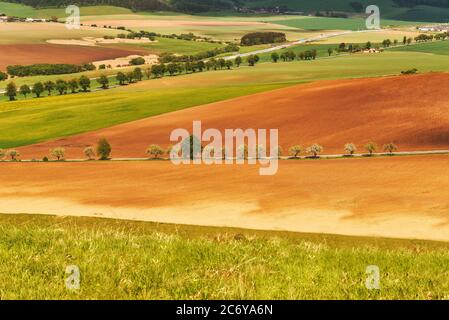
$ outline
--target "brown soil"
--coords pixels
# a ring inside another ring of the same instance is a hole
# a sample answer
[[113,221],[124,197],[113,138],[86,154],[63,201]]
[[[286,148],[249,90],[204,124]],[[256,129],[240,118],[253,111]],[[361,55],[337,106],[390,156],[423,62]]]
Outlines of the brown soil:
[[449,240],[449,158],[445,156],[402,157],[359,159],[280,161],[278,174],[271,176],[259,176],[258,165],[184,165],[176,166],[167,161],[58,163],[1,163],[3,181],[8,181],[8,187],[0,190],[1,211],[7,213],[36,213],[96,216],[204,225],[231,226],[261,229],[274,229],[326,233]]
[[289,146],[297,144],[307,146],[313,143],[322,144],[325,153],[343,153],[344,144],[351,142],[359,146],[359,151],[363,152],[363,145],[370,141],[376,142],[380,148],[383,144],[393,142],[399,146],[399,151],[449,149],[449,103],[445,83],[449,83],[449,74],[437,73],[420,75],[319,82],[272,91],[187,109],[79,135],[26,147],[21,149],[24,158],[35,157],[41,158],[51,148],[59,146],[65,147],[69,158],[82,158],[82,148],[95,144],[100,137],[105,137],[112,143],[113,157],[143,157],[148,145],[154,143],[168,146],[170,132],[176,128],[185,128],[191,131],[193,120],[201,120],[204,128],[216,128],[222,131],[227,128],[254,128],[279,129],[280,143],[286,152]]
[[5,70],[8,65],[28,65],[40,63],[61,63],[78,64],[87,63],[95,61],[112,59],[131,55],[144,53],[144,51],[134,50],[128,50],[110,47],[98,47],[76,46],[48,44],[16,44],[12,45],[0,45],[0,70]]

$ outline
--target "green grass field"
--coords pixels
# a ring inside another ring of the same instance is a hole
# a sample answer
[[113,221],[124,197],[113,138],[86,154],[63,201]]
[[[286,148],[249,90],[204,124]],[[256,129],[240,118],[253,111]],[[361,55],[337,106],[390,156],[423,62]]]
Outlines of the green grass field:
[[[306,17],[308,18],[277,20],[276,23],[287,26],[307,30],[365,30],[366,26],[365,19],[361,18],[337,18],[315,17]],[[381,19],[381,25],[385,27],[388,26],[397,26],[412,25],[419,24],[419,22],[401,21],[385,19]]]
[[309,61],[303,61],[271,63],[262,63],[254,67],[243,66],[235,70],[213,71],[145,81],[138,84],[91,93],[52,97],[0,103],[0,125],[3,129],[0,133],[0,148],[7,148],[24,145],[107,127],[126,122],[194,106],[305,82],[320,80],[397,75],[403,70],[417,68],[419,72],[440,71],[449,71],[449,56],[433,55],[416,52],[386,52],[381,54],[367,55],[361,54]]
[[[448,243],[437,242],[292,233],[175,225],[113,220],[96,218],[80,218],[28,215],[0,215],[0,299],[445,299],[449,299]],[[380,271],[380,289],[369,290],[364,286],[368,275],[365,268],[370,265],[377,265]],[[64,282],[69,275],[64,272],[69,265],[76,265],[80,271],[80,289],[68,290]]]
[[435,42],[421,43],[408,46],[404,46],[393,48],[387,49],[392,51],[409,52],[416,52],[427,53],[437,55],[449,55],[449,41],[433,41]]
[[156,37],[156,42],[149,43],[145,43],[134,45],[125,44],[117,45],[113,45],[116,47],[124,47],[122,48],[130,47],[135,48],[144,49],[150,53],[156,54],[158,55],[162,53],[173,53],[183,55],[193,55],[218,48],[222,48],[226,45],[218,43],[213,43],[197,41],[190,41],[174,39],[168,38]]
[[[37,9],[30,6],[14,3],[10,3],[0,0],[0,12],[10,16],[40,18],[50,18],[54,16],[59,17],[64,17],[68,15],[65,12],[65,7],[57,8],[47,8]],[[111,15],[126,14],[130,14],[133,12],[129,9],[111,6],[88,6],[86,7],[80,7],[80,11],[81,15]]]

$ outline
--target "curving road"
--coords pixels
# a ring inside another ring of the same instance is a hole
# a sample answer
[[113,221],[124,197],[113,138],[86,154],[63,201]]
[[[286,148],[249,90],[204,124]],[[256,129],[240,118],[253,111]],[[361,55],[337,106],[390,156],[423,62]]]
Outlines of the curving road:
[[230,60],[234,59],[238,57],[246,57],[251,55],[267,53],[287,48],[298,45],[330,38],[348,34],[357,33],[375,32],[384,31],[390,29],[375,29],[371,30],[349,31],[345,31],[327,34],[321,34],[318,36],[309,38],[305,38],[292,42],[286,43],[268,48],[239,54],[235,54],[231,56],[223,57],[226,60]]

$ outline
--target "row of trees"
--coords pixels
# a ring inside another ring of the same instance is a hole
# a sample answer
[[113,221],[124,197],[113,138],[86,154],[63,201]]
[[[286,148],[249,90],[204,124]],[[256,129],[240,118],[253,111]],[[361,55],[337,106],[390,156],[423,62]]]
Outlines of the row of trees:
[[288,61],[294,61],[295,59],[302,60],[315,60],[317,56],[317,52],[316,48],[311,50],[307,50],[303,52],[300,52],[297,54],[292,50],[287,51],[280,54],[274,51],[271,55],[271,60],[276,63],[277,62],[281,59],[281,60],[285,62]]
[[[164,63],[154,65],[144,71],[140,67],[136,67],[133,71],[125,72],[120,71],[116,75],[116,79],[119,85],[129,84],[137,81],[141,81],[145,75],[149,80],[152,76],[155,78],[159,78],[167,74],[171,76],[183,73],[191,73],[214,70],[221,70],[226,69],[230,70],[234,65],[238,67],[243,63],[243,59],[239,55],[233,61],[222,58],[218,59],[213,58],[205,62],[201,60],[196,62],[174,63],[162,64]],[[91,81],[87,76],[83,75],[78,79],[74,78],[68,81],[61,79],[55,81],[37,82],[31,87],[25,83],[19,89],[13,81],[7,84],[5,96],[8,96],[10,101],[16,100],[17,95],[21,93],[25,98],[32,93],[38,98],[45,92],[50,96],[55,89],[61,95],[70,92],[75,94],[80,87],[84,93],[90,90]],[[109,78],[105,75],[100,75],[97,81],[103,90],[109,88]],[[254,66],[260,59],[258,55],[250,55],[245,59],[249,66]]]
[[[88,160],[93,160],[98,157],[99,160],[109,160],[112,149],[110,144],[104,137],[98,141],[96,148],[92,146],[87,147],[82,151]],[[313,144],[305,149],[299,145],[291,146],[288,150],[289,156],[293,158],[299,158],[304,151],[312,157],[317,158],[325,150],[320,144]],[[212,147],[206,151],[200,144],[195,137],[191,136],[183,142],[181,149],[185,145],[190,147],[191,151],[190,155],[193,159],[193,144],[199,144],[198,149],[207,153],[213,157],[218,157],[225,159],[226,150],[224,146],[220,150],[216,150]],[[157,144],[152,144],[146,150],[146,152],[151,158],[158,159],[164,154],[169,155],[174,147],[163,148]],[[21,153],[15,149],[7,150],[0,149],[0,158],[8,157],[13,161],[17,161]],[[65,149],[60,146],[50,150],[50,156],[58,161],[65,160]],[[248,147],[245,143],[237,148],[237,158],[248,158],[249,152]],[[356,144],[351,143],[344,144],[344,151],[347,156],[353,156],[357,150]],[[377,151],[378,147],[374,142],[370,142],[363,146],[370,156]],[[383,151],[392,154],[399,148],[393,143],[388,143],[383,146]],[[263,146],[257,145],[253,151],[257,158],[265,156],[265,150]],[[280,157],[283,153],[282,147],[278,147],[275,152],[277,157]],[[48,161],[48,157],[44,156],[43,161]]]
[[[6,88],[5,96],[8,96],[10,101],[16,100],[17,94],[21,94],[26,98],[27,95],[33,93],[38,99],[45,91],[50,96],[53,91],[57,91],[60,95],[65,94],[70,90],[74,94],[80,87],[83,92],[87,92],[90,88],[91,84],[91,80],[87,77],[83,75],[78,79],[74,78],[68,81],[61,79],[55,81],[37,82],[31,87],[27,84],[21,85],[19,90],[14,82],[9,82]],[[99,83],[104,85],[102,86],[106,88],[109,81],[107,77],[103,75],[98,80]]]
[[[91,79],[84,75],[79,78],[74,78],[67,81],[62,79],[59,79],[54,82],[53,81],[39,82],[35,83],[32,87],[26,84],[22,85],[19,89],[14,82],[9,82],[6,88],[5,96],[8,96],[10,101],[16,100],[17,95],[20,94],[26,98],[28,94],[33,93],[38,99],[45,91],[49,97],[55,91],[59,93],[59,95],[67,94],[68,92],[75,93],[79,90],[86,92],[90,90],[91,86]],[[117,81],[120,85],[124,85],[126,83],[131,83],[143,80],[144,74],[141,68],[138,67],[133,70],[125,73],[123,72],[118,72],[116,76]],[[104,74],[99,76],[96,80],[101,86],[102,89],[109,89],[110,79]]]
[[[86,147],[83,151],[84,155],[90,160],[94,160],[97,156],[99,160],[106,160],[110,159],[110,155],[112,150],[110,144],[104,137],[98,141],[96,148],[92,146]],[[20,152],[14,149],[7,150],[0,149],[0,159],[4,158],[5,156],[11,159],[11,161],[18,161],[20,156]],[[64,161],[66,152],[65,148],[57,147],[50,150],[49,155],[51,157],[58,161]],[[49,161],[49,157],[45,156],[41,159],[45,162]]]
[[92,64],[75,65],[73,64],[35,64],[31,65],[24,66],[20,65],[12,65],[7,67],[7,73],[12,76],[24,77],[25,76],[48,75],[62,74],[79,73],[79,72],[95,70],[97,68]]

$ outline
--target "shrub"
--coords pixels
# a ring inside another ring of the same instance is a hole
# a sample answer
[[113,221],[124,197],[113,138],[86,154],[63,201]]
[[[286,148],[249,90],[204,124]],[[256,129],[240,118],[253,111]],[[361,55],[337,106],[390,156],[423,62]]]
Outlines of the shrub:
[[291,147],[290,147],[288,151],[289,151],[289,155],[293,156],[294,158],[298,158],[298,157],[302,151],[303,150],[301,146],[299,145],[295,145]]
[[4,95],[8,97],[10,101],[14,101],[17,94],[17,88],[14,82],[9,82],[7,86]]
[[59,160],[63,160],[65,156],[65,149],[60,147],[58,147],[51,150],[50,151],[51,155],[59,161]]
[[367,143],[364,147],[368,152],[370,156],[377,150],[377,146],[374,142],[371,142]]
[[99,157],[100,160],[108,160],[111,152],[111,147],[108,141],[104,138],[103,138],[99,140],[97,146],[97,153]]
[[8,150],[6,154],[7,156],[11,158],[12,161],[17,161],[17,159],[20,155],[20,152],[16,150],[12,149],[13,150]]
[[394,144],[392,143],[387,143],[389,144],[385,144],[383,147],[384,152],[387,152],[391,154],[399,148]]
[[151,156],[152,156],[156,159],[160,156],[164,154],[165,150],[163,148],[156,144],[152,144],[154,145],[150,145],[145,152]]
[[0,81],[3,81],[7,79],[8,77],[9,76],[5,73],[0,71]]
[[48,162],[49,160],[47,156],[44,156],[42,160],[44,162]]
[[90,147],[86,147],[83,151],[84,155],[89,159],[87,160],[93,160],[95,157],[95,152],[93,147],[89,146]]
[[347,143],[346,145],[345,143],[344,149],[347,154],[352,155],[354,154],[357,149],[355,145],[352,143]]
[[128,62],[132,65],[141,65],[145,64],[145,59],[141,57],[137,57],[132,59]]
[[324,148],[318,144],[313,144],[312,146],[308,147],[306,151],[310,154],[315,158],[322,152],[323,152]]

